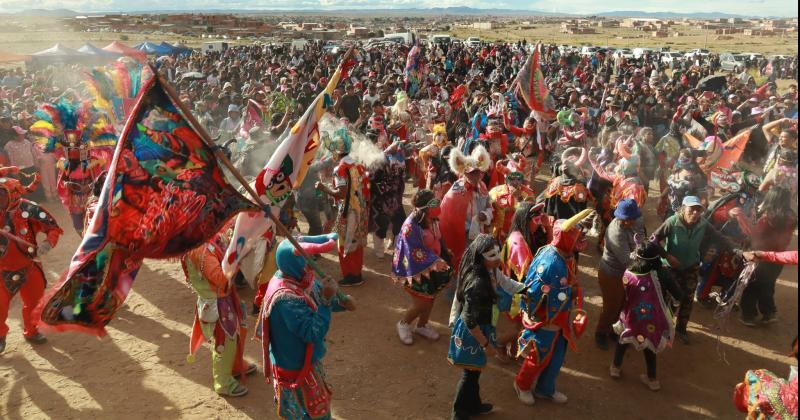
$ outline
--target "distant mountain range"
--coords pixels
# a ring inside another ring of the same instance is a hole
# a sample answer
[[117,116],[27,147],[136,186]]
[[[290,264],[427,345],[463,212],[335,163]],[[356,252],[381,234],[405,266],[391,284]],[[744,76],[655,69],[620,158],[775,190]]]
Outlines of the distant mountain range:
[[[622,17],[667,19],[668,18],[710,19],[723,18],[744,18],[753,16],[748,16],[718,12],[704,12],[690,13],[670,12],[612,11],[586,15],[565,13],[549,12],[538,10],[500,9],[493,8],[486,9],[462,6],[456,7],[377,9],[302,9],[297,10],[237,9],[168,10],[128,11],[124,13],[136,14],[177,13],[223,13],[246,14],[261,14],[338,15],[347,14],[370,15],[393,15],[431,16],[442,15],[480,16],[517,16],[521,17],[544,16],[563,16],[567,17],[590,16],[622,18]],[[78,12],[67,9],[27,9],[13,13],[14,15],[40,17],[73,17],[81,14],[92,13],[120,13],[111,11]]]

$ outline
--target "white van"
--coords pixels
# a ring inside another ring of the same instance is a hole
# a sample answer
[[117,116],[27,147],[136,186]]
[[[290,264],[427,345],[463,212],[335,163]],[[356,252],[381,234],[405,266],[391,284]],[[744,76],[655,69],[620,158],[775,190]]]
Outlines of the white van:
[[408,45],[413,45],[416,41],[416,35],[412,32],[404,32],[400,33],[393,33],[385,34],[383,39],[392,41]]
[[432,45],[447,45],[451,42],[451,38],[449,35],[443,34],[436,34],[438,35],[433,35],[429,37],[429,43]]
[[590,57],[594,55],[598,50],[598,48],[593,46],[584,46],[581,48],[580,55],[583,56]]
[[221,41],[215,41],[211,42],[203,42],[201,51],[204,53],[215,52],[221,52],[227,50],[231,44],[229,42]]

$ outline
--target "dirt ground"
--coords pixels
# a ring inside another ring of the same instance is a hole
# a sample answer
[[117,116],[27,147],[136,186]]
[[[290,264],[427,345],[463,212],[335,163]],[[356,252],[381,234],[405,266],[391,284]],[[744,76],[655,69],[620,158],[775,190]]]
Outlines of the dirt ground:
[[[272,386],[264,382],[261,372],[247,381],[251,393],[240,399],[219,398],[211,389],[210,349],[202,348],[194,364],[186,362],[195,297],[187,286],[178,262],[147,260],[139,274],[125,306],[108,328],[109,335],[102,339],[74,333],[50,334],[48,344],[33,347],[21,338],[20,299],[12,302],[7,350],[0,357],[0,418],[17,419],[54,418],[275,418]],[[571,400],[563,407],[541,400],[532,408],[518,402],[511,385],[517,366],[491,361],[480,379],[482,397],[498,408],[487,419],[530,419],[536,416],[568,418],[738,418],[731,401],[732,390],[748,368],[766,368],[782,374],[787,373],[789,343],[797,333],[797,267],[785,267],[777,286],[776,297],[781,322],[762,328],[747,328],[732,319],[718,344],[711,312],[696,305],[690,326],[691,345],[676,344],[659,356],[658,367],[663,389],[658,394],[645,389],[637,378],[644,370],[643,355],[631,350],[626,356],[621,380],[612,380],[607,373],[613,352],[597,350],[591,339],[601,303],[596,278],[597,253],[593,238],[587,254],[581,257],[580,280],[586,289],[590,324],[586,334],[579,342],[579,353],[569,353],[557,385]],[[408,301],[405,293],[388,278],[390,255],[378,260],[369,249],[365,263],[366,285],[348,290],[360,304],[356,312],[335,314],[328,338],[329,349],[324,362],[334,391],[333,415],[339,419],[447,419],[460,371],[446,362],[448,342],[447,317],[450,303],[443,299],[437,300],[431,322],[443,336],[435,343],[418,338],[412,347],[399,343],[394,327]],[[78,235],[69,230],[55,249],[43,259],[50,285],[65,268],[78,244]],[[59,202],[46,204],[63,226],[71,226]],[[245,356],[260,366],[260,343],[250,341]],[[335,256],[327,255],[322,265],[328,273],[338,273]],[[655,199],[651,199],[646,216],[651,230],[657,222],[652,209]],[[242,293],[248,301],[254,293],[246,288]],[[724,351],[728,364],[720,358]]]

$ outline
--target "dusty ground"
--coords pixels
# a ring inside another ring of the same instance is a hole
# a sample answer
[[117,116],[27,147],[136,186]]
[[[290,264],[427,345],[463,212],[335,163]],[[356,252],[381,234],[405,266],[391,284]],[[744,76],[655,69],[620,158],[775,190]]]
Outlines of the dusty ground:
[[[249,380],[250,394],[240,399],[222,399],[212,392],[209,348],[201,349],[194,365],[185,362],[195,299],[177,263],[147,260],[123,309],[109,327],[109,337],[100,339],[73,333],[50,335],[48,344],[35,348],[21,339],[19,298],[12,303],[8,349],[0,357],[0,418],[18,419],[47,418],[275,418],[271,385],[265,384],[260,373]],[[721,361],[710,311],[696,307],[690,326],[693,342],[688,347],[677,343],[659,356],[659,372],[663,390],[652,394],[637,381],[644,369],[643,356],[633,351],[627,353],[622,380],[614,381],[607,374],[612,352],[595,349],[591,337],[601,301],[595,278],[597,254],[592,245],[589,253],[581,258],[580,278],[587,291],[590,322],[587,335],[579,342],[580,352],[569,354],[557,386],[571,398],[565,407],[541,401],[534,408],[520,405],[510,385],[517,366],[491,361],[481,380],[483,398],[499,407],[488,419],[530,419],[538,416],[569,418],[737,418],[730,393],[747,368],[767,368],[781,373],[788,372],[788,343],[797,333],[797,268],[785,268],[775,294],[782,322],[765,328],[750,329],[733,320],[718,346],[730,364]],[[448,301],[438,300],[432,320],[443,337],[437,342],[419,341],[407,348],[396,337],[394,325],[407,302],[405,293],[387,278],[391,258],[376,259],[369,250],[365,266],[367,284],[349,291],[359,300],[358,312],[336,314],[328,337],[329,351],[325,361],[334,393],[334,417],[342,419],[446,419],[460,372],[446,362]],[[51,284],[65,267],[78,243],[77,235],[69,231],[55,250],[46,256],[44,266]],[[259,342],[248,342],[246,357],[260,365]],[[70,225],[59,203],[46,203],[64,227]],[[339,271],[330,255],[322,265],[330,274]],[[654,223],[652,210],[647,214],[651,227]],[[253,291],[245,290],[243,295],[250,300]]]

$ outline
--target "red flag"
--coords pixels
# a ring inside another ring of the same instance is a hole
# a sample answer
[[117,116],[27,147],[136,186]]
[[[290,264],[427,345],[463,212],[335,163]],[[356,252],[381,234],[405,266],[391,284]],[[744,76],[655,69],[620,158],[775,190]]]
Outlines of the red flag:
[[121,135],[94,215],[68,269],[55,288],[49,291],[37,310],[40,314],[42,327],[59,331],[74,330],[100,336],[105,335],[105,328],[123,303],[144,258],[171,258],[179,256],[204,243],[240,211],[256,208],[226,181],[212,150],[189,124],[176,105],[178,99],[173,97],[162,87],[158,78],[152,78],[145,86]]
[[255,127],[263,128],[265,126],[264,107],[255,100],[249,99],[244,113],[243,122],[240,131],[240,136],[243,138],[250,138],[250,131]]
[[539,66],[540,50],[540,46],[537,45],[525,64],[520,70],[517,76],[516,82],[518,96],[521,96],[528,107],[533,111],[537,111],[542,113],[549,117],[554,118],[556,113],[552,96],[545,85],[544,77]]

